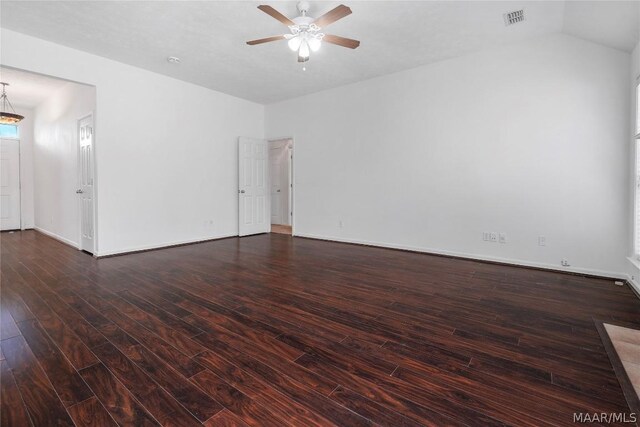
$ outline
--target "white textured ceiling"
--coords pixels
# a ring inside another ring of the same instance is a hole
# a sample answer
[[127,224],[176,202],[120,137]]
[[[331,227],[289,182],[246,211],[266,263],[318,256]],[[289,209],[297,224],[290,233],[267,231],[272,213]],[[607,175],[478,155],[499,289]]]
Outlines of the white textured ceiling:
[[640,39],[640,1],[568,1],[565,6],[563,32],[624,51],[631,52]]
[[0,66],[0,81],[11,84],[6,88],[7,92],[8,98],[14,107],[23,107],[32,108],[38,105],[52,94],[63,86],[68,83],[67,81],[37,74]]
[[[566,16],[565,9],[579,15],[586,6],[578,4],[567,9],[562,1],[342,1],[353,10],[353,14],[328,27],[325,32],[361,40],[361,46],[354,51],[325,43],[320,52],[313,55],[304,72],[293,54],[283,41],[248,47],[244,41],[285,33],[286,27],[257,9],[258,4],[270,4],[290,17],[296,16],[296,2],[216,1],[2,1],[1,5],[1,25],[6,28],[191,82],[216,90],[261,103],[270,103],[478,51],[486,48],[570,29],[569,33],[620,49],[629,50],[630,32],[615,19],[626,6],[611,2],[575,18]],[[526,21],[510,27],[504,26],[503,13],[521,8],[525,9]],[[317,16],[341,3],[334,1],[311,2],[310,16]],[[591,24],[603,13],[612,16],[604,27]],[[638,14],[631,18],[622,13],[627,26],[637,29]],[[166,57],[179,56],[183,62],[178,65],[168,64]]]

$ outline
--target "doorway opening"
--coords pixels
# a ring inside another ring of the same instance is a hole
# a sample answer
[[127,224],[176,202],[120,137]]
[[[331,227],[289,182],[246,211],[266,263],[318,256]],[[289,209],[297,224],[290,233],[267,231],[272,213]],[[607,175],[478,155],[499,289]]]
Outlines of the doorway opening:
[[269,150],[270,196],[271,204],[270,208],[271,228],[272,233],[292,235],[293,219],[293,140],[290,138],[274,140],[269,141]]
[[1,230],[34,229],[71,246],[92,254],[96,252],[96,185],[94,148],[95,134],[94,117],[96,106],[96,90],[94,86],[5,66],[0,66],[1,80],[9,84],[7,91],[16,112],[24,117],[17,125],[17,129],[1,128],[0,133],[1,162],[4,167],[0,168],[2,193],[0,208],[2,215]]

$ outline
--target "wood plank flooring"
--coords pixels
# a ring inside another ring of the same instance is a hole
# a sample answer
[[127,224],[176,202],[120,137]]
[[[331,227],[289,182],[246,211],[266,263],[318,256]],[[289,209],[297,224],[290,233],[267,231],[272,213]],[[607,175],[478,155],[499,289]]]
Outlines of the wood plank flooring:
[[319,241],[274,234],[229,239],[97,260],[34,231],[1,234],[0,357],[2,426],[136,426],[151,425],[182,426],[445,426],[540,426],[573,425],[574,412],[630,413],[594,324],[594,319],[640,325],[640,302],[628,288],[615,286],[613,281],[390,250]]
[[271,233],[284,234],[291,235],[292,233],[292,226],[288,225],[272,224],[271,227]]

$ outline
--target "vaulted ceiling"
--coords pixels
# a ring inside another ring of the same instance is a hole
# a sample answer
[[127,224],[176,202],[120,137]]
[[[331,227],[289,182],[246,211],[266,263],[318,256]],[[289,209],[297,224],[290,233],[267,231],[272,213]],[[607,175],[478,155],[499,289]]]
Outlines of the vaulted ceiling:
[[[285,33],[286,27],[257,9],[258,4],[268,3],[290,17],[297,16],[296,2],[207,1],[2,1],[1,27],[16,31],[153,71],[257,102],[270,103],[478,51],[493,46],[517,42],[535,37],[562,32],[629,52],[638,40],[639,2],[483,1],[344,1],[354,13],[327,28],[325,32],[362,40],[361,46],[354,51],[325,43],[320,51],[313,55],[304,72],[284,41],[249,47],[244,41]],[[524,8],[526,21],[505,27],[503,13]],[[312,2],[309,15],[318,16],[341,3],[333,1]],[[179,64],[168,64],[167,56],[177,56],[183,61]]]

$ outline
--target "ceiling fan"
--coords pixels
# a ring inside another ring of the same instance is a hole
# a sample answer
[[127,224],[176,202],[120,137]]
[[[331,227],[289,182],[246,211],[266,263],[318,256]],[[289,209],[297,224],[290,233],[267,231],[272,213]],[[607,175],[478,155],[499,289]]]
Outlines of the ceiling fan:
[[321,33],[321,30],[330,24],[351,14],[352,12],[350,8],[341,4],[320,17],[315,19],[307,15],[310,5],[308,1],[300,1],[297,6],[301,16],[290,19],[270,6],[261,4],[258,8],[289,27],[290,33],[282,35],[269,37],[246,42],[249,45],[254,45],[281,40],[288,40],[288,46],[293,51],[297,51],[298,55],[298,62],[308,62],[311,51],[315,52],[320,49],[322,41],[349,48],[354,49],[360,45],[360,41],[333,35]]

